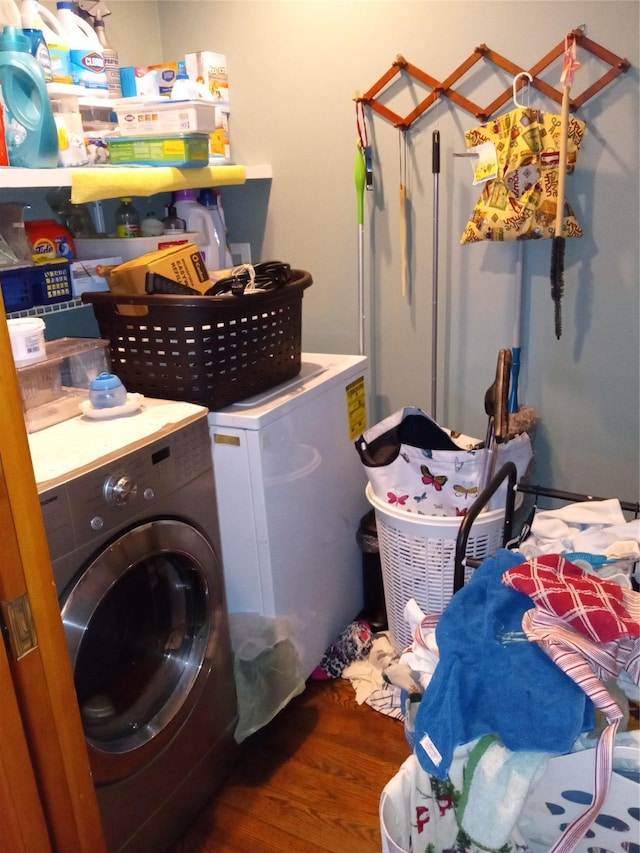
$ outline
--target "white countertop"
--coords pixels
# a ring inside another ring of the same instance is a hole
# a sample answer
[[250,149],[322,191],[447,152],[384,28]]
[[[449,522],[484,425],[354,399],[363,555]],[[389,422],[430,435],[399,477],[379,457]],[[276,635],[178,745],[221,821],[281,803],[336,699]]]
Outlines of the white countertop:
[[141,441],[173,430],[177,424],[186,423],[204,415],[209,411],[205,408],[194,404],[144,398],[140,410],[128,415],[102,420],[95,420],[81,415],[31,434],[28,437],[36,482],[39,488],[44,484],[53,485],[55,481],[67,478],[73,472],[88,468],[123,454]]

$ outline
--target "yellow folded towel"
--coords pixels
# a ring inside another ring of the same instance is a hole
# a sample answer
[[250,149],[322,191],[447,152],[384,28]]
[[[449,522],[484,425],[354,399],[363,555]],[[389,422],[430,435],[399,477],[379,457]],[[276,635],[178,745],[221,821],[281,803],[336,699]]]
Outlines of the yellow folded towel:
[[129,167],[123,166],[84,167],[71,171],[71,203],[78,204],[124,196],[147,197],[163,192],[212,186],[223,186],[244,184],[246,180],[246,170],[244,166],[233,165],[180,169],[172,167],[138,166]]

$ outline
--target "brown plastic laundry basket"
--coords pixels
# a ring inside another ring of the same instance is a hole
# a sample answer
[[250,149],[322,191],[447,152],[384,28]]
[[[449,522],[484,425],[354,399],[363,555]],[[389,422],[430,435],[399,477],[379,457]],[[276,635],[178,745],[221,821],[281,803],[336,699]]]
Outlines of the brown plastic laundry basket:
[[[126,295],[86,292],[81,296],[84,301],[92,304],[101,335],[110,341],[111,370],[120,377],[127,390],[152,397],[197,403],[212,409],[218,409],[259,393],[296,376],[301,368],[302,291],[313,283],[310,273],[292,269],[290,281],[278,289],[248,292],[240,296]],[[120,313],[118,305],[143,307],[146,313]]]

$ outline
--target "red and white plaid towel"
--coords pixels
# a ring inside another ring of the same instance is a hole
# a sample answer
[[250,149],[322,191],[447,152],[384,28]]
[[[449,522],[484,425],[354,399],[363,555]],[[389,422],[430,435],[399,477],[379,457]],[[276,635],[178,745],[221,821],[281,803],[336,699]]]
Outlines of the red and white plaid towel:
[[549,555],[514,567],[502,575],[503,584],[529,595],[536,607],[524,614],[522,626],[529,640],[537,643],[566,674],[578,683],[604,715],[608,724],[597,742],[595,761],[595,788],[593,801],[587,810],[569,826],[549,853],[569,853],[578,843],[602,808],[609,789],[616,732],[623,714],[616,702],[611,698],[603,682],[611,678],[617,678],[624,668],[635,683],[640,686],[640,594],[593,576],[558,555]]
[[640,595],[612,581],[603,580],[568,561],[559,555],[547,555],[521,564],[505,573],[502,580],[506,585],[526,594],[533,600],[539,610],[554,615],[583,635],[597,642],[606,642],[625,636],[640,636]]

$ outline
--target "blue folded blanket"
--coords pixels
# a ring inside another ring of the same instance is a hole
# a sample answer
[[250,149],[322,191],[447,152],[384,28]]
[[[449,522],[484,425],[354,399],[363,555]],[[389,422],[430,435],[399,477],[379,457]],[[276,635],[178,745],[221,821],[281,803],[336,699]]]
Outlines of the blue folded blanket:
[[488,734],[497,735],[508,749],[515,751],[568,753],[579,734],[594,728],[595,716],[593,704],[579,686],[571,679],[534,643],[528,641],[521,625],[523,614],[535,606],[528,596],[504,586],[501,581],[502,573],[525,560],[521,556],[502,549],[495,557],[486,559],[473,575],[469,583],[453,597],[439,621],[436,631],[440,660],[421,701],[415,723],[415,750],[422,767],[440,779],[446,779],[455,747]]

